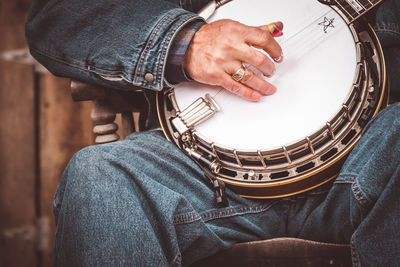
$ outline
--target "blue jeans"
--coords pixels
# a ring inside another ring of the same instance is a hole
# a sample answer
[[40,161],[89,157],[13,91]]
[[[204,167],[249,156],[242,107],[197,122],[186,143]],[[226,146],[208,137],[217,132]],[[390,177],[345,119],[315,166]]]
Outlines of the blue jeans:
[[385,0],[378,10],[376,16],[376,23],[374,28],[382,45],[385,57],[391,90],[390,95],[392,102],[396,101],[400,101],[400,77],[399,73],[400,67],[400,1],[396,0]]
[[244,199],[227,189],[230,206],[223,208],[217,207],[207,179],[197,165],[163,137],[162,133],[157,130],[133,134],[123,141],[85,148],[74,156],[63,174],[54,202],[54,208],[57,225],[55,255],[56,265],[63,266],[186,266],[199,259],[239,242],[284,237],[295,237],[327,242],[351,243],[354,264],[361,266],[395,266],[400,264],[400,197],[400,102],[382,111],[369,125],[362,138],[351,153],[337,178],[334,182],[295,196],[278,199],[262,200]]
[[[87,147],[76,154],[71,160],[62,177],[53,203],[57,227],[55,250],[55,261],[58,266],[184,266],[239,242],[284,237],[295,237],[326,242],[351,243],[354,266],[399,266],[400,259],[400,104],[394,104],[380,113],[369,125],[363,136],[349,156],[338,177],[330,183],[305,193],[286,198],[266,200],[243,199],[227,189],[230,206],[225,208],[217,207],[208,180],[196,164],[165,139],[160,131],[150,131],[132,134],[124,141],[98,146]],[[387,0],[377,14],[376,30],[383,44],[393,96],[398,98],[400,90],[400,57],[399,4],[393,0]]]

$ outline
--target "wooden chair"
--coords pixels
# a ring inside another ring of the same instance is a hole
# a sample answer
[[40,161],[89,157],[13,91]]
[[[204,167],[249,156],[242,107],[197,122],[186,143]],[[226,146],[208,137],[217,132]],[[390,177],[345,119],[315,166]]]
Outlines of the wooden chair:
[[[331,244],[293,238],[276,238],[276,239],[236,244],[232,248],[215,254],[192,265],[193,267],[214,266],[315,266],[321,267],[324,266],[351,266],[351,260],[350,245],[344,244]],[[100,144],[119,140],[120,138],[116,132],[118,127],[115,122],[116,114],[121,112],[122,135],[126,136],[136,130],[134,117],[132,116],[132,112],[142,112],[145,108],[145,102],[143,94],[139,92],[132,92],[122,91],[90,85],[76,81],[71,81],[71,90],[72,96],[75,101],[93,101],[94,105],[91,113],[91,117],[94,125],[93,131],[95,135],[95,143]]]
[[121,130],[123,138],[127,136],[131,133],[139,130],[140,126],[139,124],[135,122],[133,113],[139,114],[140,112],[144,112],[145,104],[146,102],[143,93],[137,92],[110,90],[112,89],[91,85],[76,81],[71,81],[71,94],[74,101],[93,101],[94,104],[91,113],[91,118],[94,126],[93,128],[93,132],[95,136],[94,142],[97,144],[112,142],[119,140],[120,136],[116,133],[119,127],[115,121],[117,113],[121,114]]

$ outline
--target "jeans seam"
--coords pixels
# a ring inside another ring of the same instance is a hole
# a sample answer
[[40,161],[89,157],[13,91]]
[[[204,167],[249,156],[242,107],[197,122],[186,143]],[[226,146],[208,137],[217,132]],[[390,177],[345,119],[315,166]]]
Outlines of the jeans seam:
[[178,249],[178,252],[174,259],[171,261],[170,266],[173,267],[175,266],[178,267],[182,265],[182,260],[181,253]]
[[173,216],[173,224],[178,225],[176,224],[181,224],[190,223],[201,219],[200,215],[197,212],[193,211],[192,212],[176,215]]
[[174,215],[173,218],[173,222],[175,225],[189,223],[200,220],[201,219],[205,222],[216,219],[230,217],[239,215],[252,214],[259,213],[269,209],[269,208],[279,201],[275,201],[267,205],[255,206],[242,206],[230,207],[219,209],[215,209],[200,213],[200,214],[194,211],[182,214]]
[[352,263],[353,267],[355,267],[359,266],[359,262],[357,254],[355,245],[354,244],[353,235],[350,240],[350,244],[351,252]]
[[245,206],[229,207],[221,209],[217,209],[204,212],[200,214],[200,215],[204,222],[206,222],[215,219],[230,217],[238,215],[250,214],[259,213],[269,209],[278,201],[276,201],[267,205],[255,206]]
[[336,184],[339,183],[352,183],[356,180],[357,176],[352,174],[340,174],[336,179],[334,183]]
[[368,207],[371,202],[371,201],[363,191],[360,187],[357,181],[357,175],[351,174],[340,174],[336,179],[335,183],[338,184],[342,183],[342,184],[346,183],[351,184],[351,188],[354,196],[360,205],[364,207]]
[[371,202],[371,201],[362,190],[357,182],[357,180],[355,180],[351,187],[352,190],[355,197],[361,206],[366,207],[368,207]]

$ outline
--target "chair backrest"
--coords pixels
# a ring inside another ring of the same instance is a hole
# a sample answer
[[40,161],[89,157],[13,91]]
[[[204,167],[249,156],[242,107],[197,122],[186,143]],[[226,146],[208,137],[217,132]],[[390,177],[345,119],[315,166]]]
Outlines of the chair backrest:
[[121,139],[117,131],[119,127],[115,120],[118,112],[121,114],[121,133],[123,138],[124,138],[134,131],[138,131],[138,115],[144,108],[146,102],[143,93],[134,91],[125,91],[107,88],[73,80],[71,82],[71,94],[74,101],[93,101],[94,104],[91,113],[91,118],[93,122],[93,132],[95,136],[95,144],[112,142]]

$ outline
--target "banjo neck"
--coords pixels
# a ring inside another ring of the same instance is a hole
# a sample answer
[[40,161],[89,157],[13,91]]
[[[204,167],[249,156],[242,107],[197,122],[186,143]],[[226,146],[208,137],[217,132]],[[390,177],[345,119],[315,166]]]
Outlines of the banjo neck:
[[359,18],[367,13],[372,9],[378,5],[383,0],[320,0],[322,3],[334,6],[341,14],[343,14],[344,18],[349,25]]

